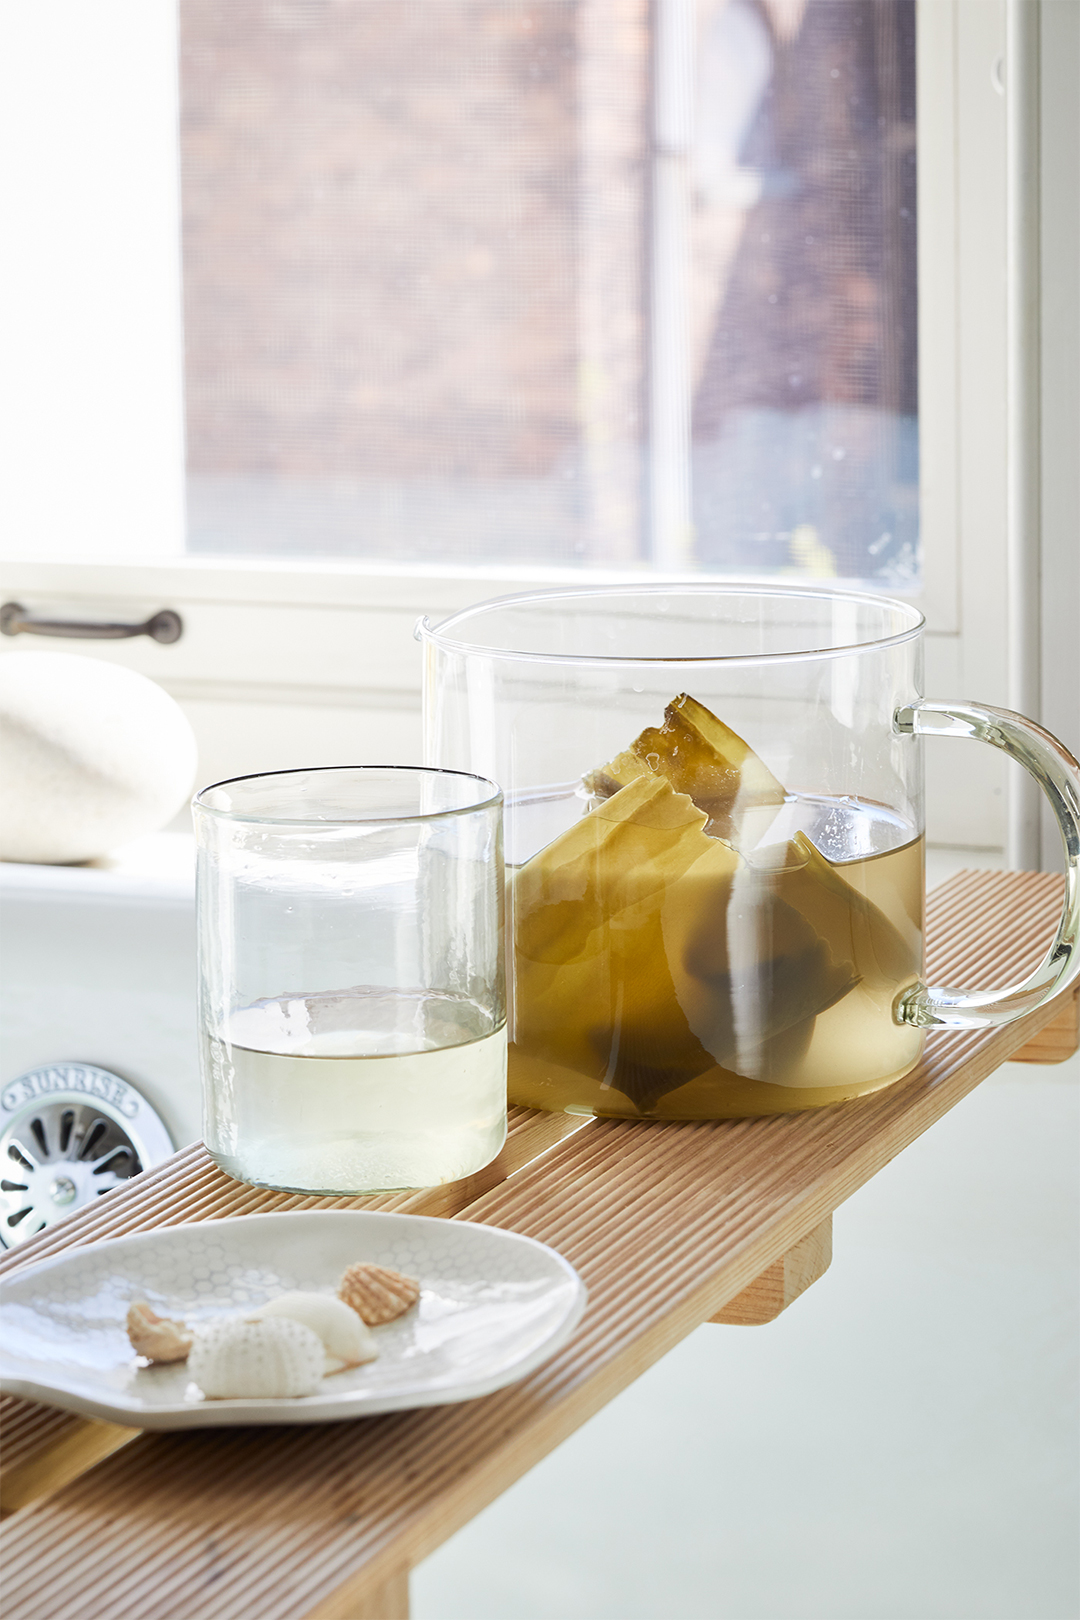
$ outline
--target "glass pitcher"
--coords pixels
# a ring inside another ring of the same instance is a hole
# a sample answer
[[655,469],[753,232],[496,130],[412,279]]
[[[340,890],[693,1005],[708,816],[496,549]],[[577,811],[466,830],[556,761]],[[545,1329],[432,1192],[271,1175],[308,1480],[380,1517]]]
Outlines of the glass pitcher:
[[[555,590],[482,603],[435,626],[422,619],[426,763],[497,780],[505,792],[510,1100],[538,1108],[639,1118],[694,1119],[764,1115],[818,1107],[875,1091],[907,1074],[918,1061],[927,1027],[977,1028],[1012,1021],[1066,986],[1077,972],[1080,773],[1073,757],[1041,728],[1016,715],[979,704],[930,702],[922,697],[922,615],[902,601],[815,589],[698,584]],[[928,986],[923,979],[924,833],[921,735],[977,738],[1003,750],[1035,774],[1054,807],[1066,846],[1067,894],[1057,938],[1042,965],[1021,985],[990,993]]]

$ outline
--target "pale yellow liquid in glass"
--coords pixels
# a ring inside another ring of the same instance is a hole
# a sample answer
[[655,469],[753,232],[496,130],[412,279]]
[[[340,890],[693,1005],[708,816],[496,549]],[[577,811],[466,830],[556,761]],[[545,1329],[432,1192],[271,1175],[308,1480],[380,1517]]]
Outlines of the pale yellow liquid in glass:
[[234,1012],[223,1037],[203,1033],[206,1145],[221,1166],[239,1179],[261,1186],[330,1193],[374,1191],[437,1185],[469,1175],[491,1161],[501,1148],[506,1132],[506,1028],[491,1029],[485,1014],[465,997],[401,995],[358,988],[319,995],[272,998]]
[[[510,1101],[539,1108],[639,1118],[683,1119],[755,1116],[815,1108],[878,1090],[908,1073],[920,1056],[924,1032],[895,1021],[895,999],[922,975],[924,844],[883,808],[836,800],[792,801],[789,826],[809,828],[815,844],[775,842],[757,851],[726,884],[672,886],[669,895],[621,913],[617,927],[591,935],[588,956],[565,968],[517,958],[509,1060]],[[872,852],[838,860],[837,854],[854,847]]]

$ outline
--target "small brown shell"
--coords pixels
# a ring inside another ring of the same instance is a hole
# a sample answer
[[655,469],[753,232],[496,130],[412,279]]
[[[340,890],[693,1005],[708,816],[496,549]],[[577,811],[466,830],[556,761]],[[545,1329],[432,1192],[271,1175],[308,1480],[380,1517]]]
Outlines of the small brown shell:
[[183,1322],[159,1317],[145,1301],[135,1301],[128,1310],[126,1325],[130,1342],[137,1353],[148,1358],[152,1363],[170,1363],[186,1360],[192,1346],[193,1335]]
[[344,1273],[338,1291],[338,1297],[355,1311],[368,1326],[383,1325],[403,1314],[418,1301],[420,1294],[419,1282],[394,1270],[371,1263],[361,1262],[348,1267]]

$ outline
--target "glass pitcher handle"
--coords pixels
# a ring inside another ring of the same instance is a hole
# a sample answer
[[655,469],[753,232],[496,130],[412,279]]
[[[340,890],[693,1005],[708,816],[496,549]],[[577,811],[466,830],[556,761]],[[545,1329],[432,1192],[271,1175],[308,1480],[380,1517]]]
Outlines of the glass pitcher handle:
[[1041,727],[1016,713],[984,705],[921,700],[895,711],[894,727],[901,734],[972,738],[991,744],[1025,767],[1039,783],[1055,813],[1065,848],[1066,887],[1062,914],[1056,937],[1041,965],[1023,983],[993,992],[969,992],[949,987],[917,984],[900,996],[894,1012],[898,1021],[912,1025],[973,1029],[1004,1025],[1032,1011],[1072,982],[1080,968],[1080,765],[1059,741]]

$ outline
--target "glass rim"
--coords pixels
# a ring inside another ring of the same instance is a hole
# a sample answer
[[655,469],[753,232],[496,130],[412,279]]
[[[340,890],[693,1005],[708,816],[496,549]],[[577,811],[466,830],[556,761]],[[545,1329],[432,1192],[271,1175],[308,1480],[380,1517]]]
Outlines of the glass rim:
[[[457,653],[560,665],[592,665],[604,667],[657,667],[667,665],[683,667],[746,666],[831,658],[882,650],[915,639],[926,625],[925,615],[910,602],[865,591],[847,591],[755,581],[707,581],[702,580],[587,586],[559,586],[509,594],[460,609],[435,626],[425,614],[417,622],[415,636]],[[538,652],[487,646],[446,633],[470,620],[496,610],[547,602],[612,598],[628,598],[660,594],[672,596],[751,596],[838,602],[892,608],[909,620],[907,627],[890,635],[831,647],[761,653],[651,657],[620,654]]]
[[[315,766],[243,774],[208,784],[194,794],[191,801],[191,810],[223,821],[277,827],[330,827],[387,826],[429,822],[474,814],[499,808],[504,802],[503,790],[492,780],[474,773],[438,767],[406,765],[368,764]],[[363,815],[351,818],[336,816],[291,816],[252,813],[215,807],[204,802],[204,795],[234,784],[317,775],[324,772],[363,773],[378,771],[434,777],[453,777],[471,781],[490,791],[473,803],[437,810],[407,814]]]

